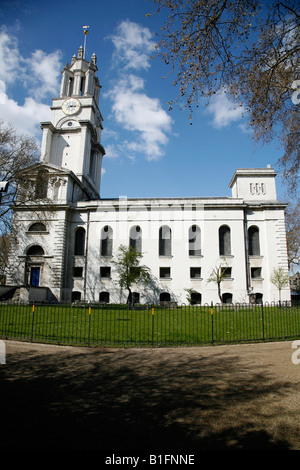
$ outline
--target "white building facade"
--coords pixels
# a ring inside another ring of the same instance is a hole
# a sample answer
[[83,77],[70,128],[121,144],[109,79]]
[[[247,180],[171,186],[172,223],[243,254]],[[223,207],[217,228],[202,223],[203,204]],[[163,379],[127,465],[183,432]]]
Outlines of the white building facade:
[[[132,288],[135,301],[141,303],[177,302],[178,304],[187,303],[187,289],[192,289],[192,303],[220,302],[216,283],[208,281],[213,270],[222,266],[225,270],[225,276],[221,283],[222,302],[278,301],[278,289],[269,281],[273,270],[282,267],[288,272],[284,211],[285,205],[277,200],[275,178],[276,174],[272,168],[256,169],[237,169],[230,183],[233,197],[203,198],[168,198],[104,199],[100,197],[101,167],[105,151],[101,143],[102,116],[98,106],[100,92],[95,53],[89,62],[83,58],[83,49],[79,48],[78,53],[63,70],[60,96],[52,101],[50,122],[41,123],[43,134],[40,162],[24,171],[24,178],[31,180],[36,189],[34,199],[14,211],[14,226],[17,237],[13,236],[7,285],[13,287],[21,295],[20,300],[107,302],[115,303],[126,302],[128,293],[120,288],[114,263],[120,245],[132,246],[143,254],[141,263],[149,267],[151,272],[151,284],[146,287],[138,285]],[[289,286],[281,291],[281,300],[290,300]]]

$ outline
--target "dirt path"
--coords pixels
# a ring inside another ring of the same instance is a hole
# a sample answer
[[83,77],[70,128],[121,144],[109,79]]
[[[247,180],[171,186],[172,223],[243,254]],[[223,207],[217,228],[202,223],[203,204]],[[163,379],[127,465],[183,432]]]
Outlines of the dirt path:
[[300,364],[292,363],[292,355],[296,350],[292,348],[292,342],[283,342],[262,344],[180,348],[92,349],[42,345],[6,341],[6,364],[0,365],[1,417],[6,416],[2,424],[1,449],[92,449],[116,453],[124,451],[159,452],[193,452],[210,449],[300,449]]

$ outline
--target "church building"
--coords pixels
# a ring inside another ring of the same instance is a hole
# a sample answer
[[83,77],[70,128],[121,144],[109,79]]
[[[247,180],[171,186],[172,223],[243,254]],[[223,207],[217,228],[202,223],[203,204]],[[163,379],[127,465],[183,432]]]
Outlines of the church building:
[[[41,122],[42,138],[40,162],[24,170],[22,177],[31,182],[35,192],[31,202],[16,207],[13,218],[14,232],[9,261],[9,270],[6,284],[15,289],[15,297],[22,301],[67,302],[126,302],[128,293],[120,288],[114,262],[120,245],[131,246],[143,254],[141,263],[151,268],[151,284],[145,288],[137,284],[133,289],[134,301],[142,304],[168,302],[180,304],[187,303],[187,289],[190,289],[192,303],[243,302],[271,302],[279,300],[277,287],[270,280],[273,270],[282,267],[288,272],[284,211],[285,204],[277,200],[274,170],[270,167],[259,169],[237,169],[229,183],[232,193],[232,197],[125,198],[113,199],[100,195],[102,161],[105,154],[101,141],[103,119],[99,108],[100,86],[97,76],[97,60],[94,53],[88,62],[81,46],[63,70],[59,97],[52,99],[50,122]],[[223,267],[223,276],[219,294],[217,283],[209,281],[213,271]],[[281,300],[290,300],[290,291],[288,286],[281,291]]]

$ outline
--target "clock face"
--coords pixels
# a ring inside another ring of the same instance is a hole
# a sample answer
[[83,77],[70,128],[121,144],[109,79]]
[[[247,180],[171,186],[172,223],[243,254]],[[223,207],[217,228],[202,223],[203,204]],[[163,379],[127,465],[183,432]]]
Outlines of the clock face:
[[80,108],[80,102],[76,99],[72,98],[65,100],[62,106],[62,109],[65,114],[70,115],[74,114],[78,112]]

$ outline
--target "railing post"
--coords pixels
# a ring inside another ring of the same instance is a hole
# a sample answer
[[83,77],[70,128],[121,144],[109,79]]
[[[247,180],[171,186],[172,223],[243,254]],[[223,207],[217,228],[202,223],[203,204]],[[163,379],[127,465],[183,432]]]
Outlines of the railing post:
[[213,300],[211,303],[211,341],[213,345],[214,339],[213,322]]
[[30,342],[33,342],[33,334],[34,320],[34,316],[35,306],[33,303],[32,308],[32,317],[31,332]]
[[262,329],[263,341],[265,340],[264,325],[264,314],[263,301],[261,304],[262,321]]
[[90,327],[91,311],[91,306],[89,306],[88,315],[89,313],[88,330],[88,347],[90,347]]
[[154,307],[152,307],[152,347],[154,344]]

